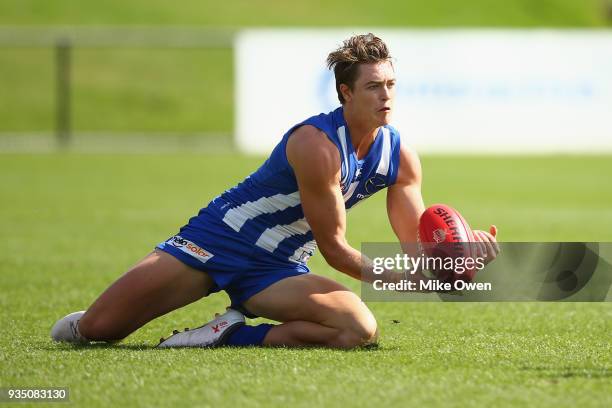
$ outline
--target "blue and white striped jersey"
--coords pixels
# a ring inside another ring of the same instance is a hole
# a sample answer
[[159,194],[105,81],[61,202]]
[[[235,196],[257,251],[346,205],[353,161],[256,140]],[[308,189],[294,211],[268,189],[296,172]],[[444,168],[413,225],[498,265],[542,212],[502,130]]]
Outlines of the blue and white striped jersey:
[[296,178],[286,156],[286,146],[288,138],[297,127],[304,125],[311,125],[323,131],[339,150],[342,162],[341,167],[341,188],[347,210],[379,190],[395,183],[399,166],[400,137],[398,131],[390,126],[381,127],[367,155],[361,160],[357,159],[341,107],[332,112],[314,116],[294,126],[285,134],[268,159],[258,170],[235,187],[226,191],[212,201],[208,207],[243,239],[268,252],[276,258],[297,263],[305,263],[316,249],[316,243],[302,209]]

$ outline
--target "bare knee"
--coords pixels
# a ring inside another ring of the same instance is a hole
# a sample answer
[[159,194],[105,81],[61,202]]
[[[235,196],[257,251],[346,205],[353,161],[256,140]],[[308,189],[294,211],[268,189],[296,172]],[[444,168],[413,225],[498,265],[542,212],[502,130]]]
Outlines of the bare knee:
[[126,337],[131,333],[128,329],[121,327],[113,317],[104,313],[93,313],[88,311],[79,321],[78,326],[78,330],[82,336],[91,341],[115,341],[120,340]]
[[377,323],[373,315],[371,313],[368,315],[354,320],[348,325],[341,330],[335,342],[335,346],[340,348],[349,349],[375,344],[378,342],[378,330]]

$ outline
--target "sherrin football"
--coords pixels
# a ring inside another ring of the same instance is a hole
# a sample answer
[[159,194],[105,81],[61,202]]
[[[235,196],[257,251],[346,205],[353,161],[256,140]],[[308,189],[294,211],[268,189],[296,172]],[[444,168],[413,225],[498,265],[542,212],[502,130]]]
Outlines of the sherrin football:
[[469,243],[474,241],[472,231],[468,224],[458,211],[449,206],[442,204],[435,204],[424,211],[420,218],[418,232],[419,242],[426,257],[442,260],[452,259],[458,261],[449,267],[447,262],[444,267],[429,268],[436,278],[445,282],[451,282],[457,280],[469,281],[473,280],[477,269],[472,267],[457,267],[468,258],[474,258],[474,246]]

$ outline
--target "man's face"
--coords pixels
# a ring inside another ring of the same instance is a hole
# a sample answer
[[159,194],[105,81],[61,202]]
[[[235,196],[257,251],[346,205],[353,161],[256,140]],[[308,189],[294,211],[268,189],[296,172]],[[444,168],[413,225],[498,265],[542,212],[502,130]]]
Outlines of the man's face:
[[360,118],[369,124],[376,127],[390,123],[392,110],[395,97],[395,76],[393,67],[390,61],[367,64],[361,64],[358,69],[357,78],[352,90],[345,85],[341,85],[341,89],[345,98],[345,104],[351,108]]

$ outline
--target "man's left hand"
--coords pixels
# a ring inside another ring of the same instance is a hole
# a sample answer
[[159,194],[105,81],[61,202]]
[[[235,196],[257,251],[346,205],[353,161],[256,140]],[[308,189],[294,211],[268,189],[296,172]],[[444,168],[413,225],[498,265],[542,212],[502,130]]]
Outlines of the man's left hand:
[[473,230],[473,234],[475,242],[476,257],[480,257],[484,258],[486,264],[490,263],[496,258],[500,251],[500,249],[496,239],[497,232],[497,228],[495,225],[491,225],[489,232],[484,231],[480,230]]

